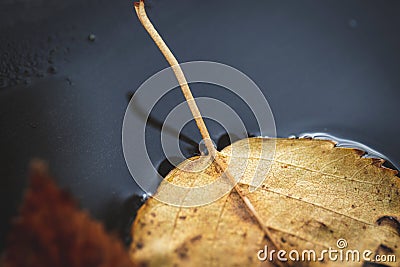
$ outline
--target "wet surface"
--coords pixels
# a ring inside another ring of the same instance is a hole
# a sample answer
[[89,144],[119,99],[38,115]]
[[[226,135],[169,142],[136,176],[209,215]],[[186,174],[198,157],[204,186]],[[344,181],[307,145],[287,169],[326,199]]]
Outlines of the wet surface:
[[[143,194],[130,176],[122,155],[121,132],[123,116],[128,103],[127,96],[132,94],[140,84],[167,64],[136,19],[131,1],[20,1],[8,0],[0,4],[0,178],[1,209],[0,238],[2,248],[9,218],[15,213],[26,182],[27,167],[30,159],[36,157],[47,159],[58,183],[69,190],[94,217],[103,220],[110,230],[122,233],[132,218],[128,214],[139,206],[134,198]],[[274,113],[278,135],[282,137],[307,132],[323,132],[362,143],[385,155],[395,164],[400,164],[398,104],[400,97],[400,34],[400,3],[396,1],[298,1],[216,1],[151,1],[148,14],[180,61],[207,60],[221,62],[237,68],[252,78],[263,91]],[[198,153],[198,148],[193,146],[201,139],[193,122],[184,129],[181,147],[186,157]],[[159,129],[149,126],[148,136],[153,141],[148,148],[155,166],[164,174],[168,170],[159,166],[164,160],[158,140]],[[209,89],[208,94],[226,102],[233,101],[237,110],[249,118],[246,124],[250,135],[257,135],[257,129],[246,108],[228,97],[223,90]],[[160,122],[171,108],[184,100],[178,90],[174,97],[151,115]],[[211,123],[209,132],[219,148],[228,144],[223,129]],[[205,96],[201,86],[193,86],[194,96]]]

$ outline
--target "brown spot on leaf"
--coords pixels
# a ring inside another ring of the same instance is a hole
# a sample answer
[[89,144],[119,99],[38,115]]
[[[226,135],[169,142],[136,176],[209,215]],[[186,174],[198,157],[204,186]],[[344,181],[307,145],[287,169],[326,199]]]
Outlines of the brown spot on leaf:
[[186,259],[188,256],[188,249],[185,243],[184,243],[176,249],[175,250],[174,252],[178,255],[180,259]]
[[379,218],[378,218],[376,222],[379,226],[384,225],[388,225],[395,229],[398,235],[400,236],[400,223],[398,219],[392,216],[383,216]]
[[200,234],[201,235],[196,235],[196,236],[190,239],[190,243],[191,241],[193,243],[202,239],[202,235]]
[[378,247],[378,251],[381,251],[385,253],[393,253],[394,251],[393,249],[383,244],[380,244],[379,249]]
[[136,244],[136,248],[140,250],[141,249],[142,249],[144,245],[143,244],[142,242],[137,242]]

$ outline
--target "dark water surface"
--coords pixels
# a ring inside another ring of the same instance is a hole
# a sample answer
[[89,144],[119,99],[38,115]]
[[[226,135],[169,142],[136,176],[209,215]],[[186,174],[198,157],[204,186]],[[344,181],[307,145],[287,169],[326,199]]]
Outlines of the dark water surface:
[[[146,79],[168,65],[139,23],[130,1],[53,1],[7,0],[0,4],[0,183],[1,206],[0,239],[2,248],[9,218],[16,213],[26,182],[27,165],[32,157],[47,159],[59,185],[69,189],[85,208],[96,218],[103,220],[110,230],[122,231],[130,221],[139,202],[134,200],[143,193],[131,178],[123,158],[121,143],[121,126],[129,95]],[[150,1],[149,15],[181,62],[200,60],[216,61],[230,65],[247,74],[262,90],[269,102],[275,117],[278,136],[284,137],[303,133],[322,132],[364,144],[383,154],[397,167],[400,162],[400,130],[398,104],[400,97],[400,1],[296,1],[195,1]],[[192,142],[200,142],[200,136],[194,124],[187,124],[182,134],[192,140],[181,141],[182,150],[187,157],[199,152]],[[148,149],[157,168],[164,160],[159,142],[159,129],[150,126],[147,134],[151,140]],[[175,96],[151,115],[161,121],[171,108],[184,100],[178,90]],[[227,144],[223,129],[214,123],[209,123],[210,134],[220,148]],[[239,103],[235,106],[243,116],[250,134],[257,135],[257,129],[246,108]],[[231,101],[224,91],[215,89],[211,94],[223,101]],[[194,96],[200,96],[202,86],[193,86]],[[160,167],[160,172],[166,172],[169,168],[165,164]]]

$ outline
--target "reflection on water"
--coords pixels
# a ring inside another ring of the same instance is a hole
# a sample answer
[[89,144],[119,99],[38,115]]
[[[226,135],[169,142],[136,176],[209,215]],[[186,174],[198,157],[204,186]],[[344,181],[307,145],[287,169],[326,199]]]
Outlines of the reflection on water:
[[[386,161],[384,165],[391,168],[395,169],[400,170],[398,165],[394,163],[387,157],[381,153],[366,145],[359,142],[334,136],[327,133],[320,132],[316,132],[314,133],[303,133],[298,136],[298,138],[307,138],[327,140],[331,140],[337,143],[336,146],[338,147],[342,147],[355,148],[366,152],[366,154],[362,157],[378,158],[383,159]],[[295,138],[297,137],[292,135],[288,138]]]

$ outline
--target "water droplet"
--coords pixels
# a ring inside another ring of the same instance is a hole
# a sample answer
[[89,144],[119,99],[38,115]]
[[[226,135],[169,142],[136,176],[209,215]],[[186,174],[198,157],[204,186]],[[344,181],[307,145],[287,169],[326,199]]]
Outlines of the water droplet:
[[355,28],[358,26],[358,21],[355,19],[350,19],[349,22],[349,26],[354,29]]
[[29,69],[25,69],[23,73],[25,77],[29,77],[30,75],[31,74]]
[[143,193],[141,197],[141,201],[144,202],[148,200],[152,195],[151,193]]
[[47,70],[48,73],[52,74],[56,74],[57,73],[57,69],[53,66],[49,66]]
[[9,83],[7,78],[0,77],[0,88],[4,88],[8,86],[8,82]]
[[302,139],[312,139],[313,137],[311,134],[305,133],[298,136],[300,137],[297,138]]
[[72,86],[73,84],[74,86],[74,84],[70,77],[68,77],[65,79],[68,83],[68,84]]
[[88,40],[92,42],[94,42],[96,38],[97,37],[93,34],[89,34],[88,36]]

